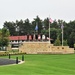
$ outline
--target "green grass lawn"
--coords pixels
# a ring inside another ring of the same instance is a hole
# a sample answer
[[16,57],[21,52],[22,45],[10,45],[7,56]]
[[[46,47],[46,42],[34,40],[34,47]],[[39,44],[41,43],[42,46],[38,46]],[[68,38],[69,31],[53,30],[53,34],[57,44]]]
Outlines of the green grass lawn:
[[[6,66],[0,66],[0,75],[75,75],[75,54],[70,54],[72,55],[25,55],[25,63],[16,65]],[[17,56],[16,54],[15,56],[12,56],[10,57],[15,59]],[[18,56],[21,61],[21,55],[18,55]],[[7,56],[5,56],[2,58],[7,58]]]

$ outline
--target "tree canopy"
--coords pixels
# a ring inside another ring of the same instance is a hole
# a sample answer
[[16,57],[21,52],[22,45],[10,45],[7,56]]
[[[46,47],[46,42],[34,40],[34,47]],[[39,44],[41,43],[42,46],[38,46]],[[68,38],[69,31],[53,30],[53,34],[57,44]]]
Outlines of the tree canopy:
[[[3,27],[4,28],[8,29],[10,33],[10,36],[14,35],[12,36],[21,35],[34,34],[35,32],[36,22],[38,25],[38,34],[44,34],[48,36],[49,34],[49,21],[48,17],[43,20],[42,19],[41,20],[39,16],[35,16],[37,17],[33,19],[34,20],[30,22],[30,20],[28,18],[24,20],[21,19],[20,21],[16,20],[16,22],[11,21],[13,22],[9,22],[5,21]],[[58,36],[61,42],[62,37],[60,36],[62,36],[61,33],[61,25],[63,21],[64,29],[64,40],[66,40],[68,45],[71,47],[74,47],[75,39],[75,20],[73,21],[71,21],[67,23],[65,21],[58,19],[60,20],[54,20],[54,22],[50,24],[50,28],[52,28],[50,30],[51,34],[51,38],[54,39],[50,42],[54,43]],[[18,28],[18,31],[15,30]]]
[[0,31],[0,47],[3,51],[3,47],[4,47],[8,46],[9,42],[9,32],[6,28],[2,28]]

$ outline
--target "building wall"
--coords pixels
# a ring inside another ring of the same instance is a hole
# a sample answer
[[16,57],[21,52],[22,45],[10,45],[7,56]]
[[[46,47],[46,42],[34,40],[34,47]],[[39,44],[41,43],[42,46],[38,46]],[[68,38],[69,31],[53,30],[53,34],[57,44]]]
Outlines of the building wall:
[[48,42],[24,42],[26,43],[22,43],[24,44],[19,47],[19,52],[25,52],[27,54],[65,54],[74,53],[74,49],[72,48],[67,47],[69,46],[62,46],[64,47],[60,46],[53,46],[53,44],[49,44]]
[[10,43],[7,48],[8,52],[10,50],[12,50]]

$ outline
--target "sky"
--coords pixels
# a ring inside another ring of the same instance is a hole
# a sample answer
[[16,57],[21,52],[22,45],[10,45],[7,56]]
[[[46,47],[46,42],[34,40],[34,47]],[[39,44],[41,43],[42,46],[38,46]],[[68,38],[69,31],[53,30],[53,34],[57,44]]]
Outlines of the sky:
[[15,22],[17,20],[22,20],[20,19],[24,20],[28,18],[31,22],[34,18],[36,18],[37,15],[43,20],[48,17],[50,16],[52,19],[57,19],[55,20],[61,19],[67,22],[75,20],[75,0],[0,0],[0,28],[2,28],[5,21],[9,21],[7,22],[12,21],[10,22],[14,21]]

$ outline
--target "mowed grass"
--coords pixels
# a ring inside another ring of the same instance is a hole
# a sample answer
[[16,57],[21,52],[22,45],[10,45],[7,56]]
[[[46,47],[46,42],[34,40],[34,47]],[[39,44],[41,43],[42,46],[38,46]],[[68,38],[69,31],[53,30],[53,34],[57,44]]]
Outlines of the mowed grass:
[[[24,55],[25,59],[25,63],[16,65],[4,66],[0,66],[0,75],[75,75],[75,54],[72,54],[68,55]],[[21,61],[21,57],[23,56],[19,55],[15,55],[10,57],[13,59],[14,59],[18,56]],[[8,58],[8,56],[4,56],[6,57],[2,57],[4,58]]]

